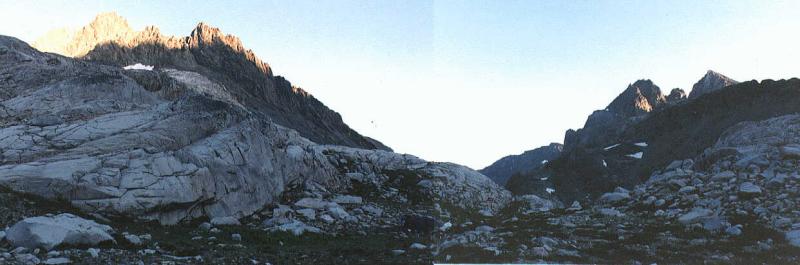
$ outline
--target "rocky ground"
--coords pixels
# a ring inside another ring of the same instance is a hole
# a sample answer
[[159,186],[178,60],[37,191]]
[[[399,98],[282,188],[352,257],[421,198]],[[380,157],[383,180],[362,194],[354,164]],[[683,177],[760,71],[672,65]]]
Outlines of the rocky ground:
[[495,216],[454,221],[451,233],[437,244],[435,260],[463,262],[523,262],[638,263],[787,264],[800,263],[800,196],[800,115],[787,115],[759,122],[744,122],[726,131],[713,147],[708,149],[698,158],[675,161],[662,170],[653,173],[647,182],[630,191],[622,188],[603,195],[595,203],[584,208],[577,201],[569,207],[561,207],[548,200],[533,196],[518,197],[513,204]]
[[[412,244],[431,245],[431,238],[424,234],[405,231],[397,224],[396,215],[390,212],[380,213],[380,208],[374,208],[368,203],[356,203],[353,197],[338,197],[343,211],[319,209],[320,217],[307,217],[302,214],[315,209],[309,204],[275,206],[276,209],[289,208],[281,214],[269,209],[245,219],[240,224],[236,219],[225,225],[226,220],[203,220],[171,226],[163,226],[157,223],[145,223],[116,220],[97,221],[111,225],[114,231],[111,235],[115,242],[105,242],[92,246],[59,245],[49,250],[45,247],[29,248],[12,246],[10,237],[0,233],[0,264],[60,264],[67,261],[76,264],[430,264],[431,253],[412,248]],[[73,213],[89,220],[99,220],[97,216],[85,215],[64,203],[42,200],[2,190],[0,197],[0,227],[10,227],[27,217],[36,216],[54,217],[61,213]],[[285,225],[303,221],[307,226],[278,225],[275,219],[287,218]],[[365,224],[370,222],[385,223],[385,227],[370,227]]]

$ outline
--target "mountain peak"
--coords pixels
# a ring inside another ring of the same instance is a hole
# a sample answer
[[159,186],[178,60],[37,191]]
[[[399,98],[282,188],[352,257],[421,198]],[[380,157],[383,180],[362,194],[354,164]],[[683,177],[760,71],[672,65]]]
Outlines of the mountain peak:
[[738,82],[726,76],[712,70],[708,70],[704,76],[696,83],[693,86],[691,91],[688,98],[693,99],[716,90],[738,83]]
[[200,22],[191,33],[189,37],[189,43],[196,45],[211,44],[216,42],[220,42],[225,45],[231,47],[234,51],[244,52],[245,49],[241,41],[238,37],[231,35],[227,35],[222,32],[219,28],[212,26],[204,22]]
[[607,110],[614,113],[630,117],[635,116],[652,111],[655,108],[665,102],[665,98],[658,86],[653,83],[650,79],[640,79],[631,84],[618,96],[608,105]]
[[96,28],[119,28],[130,29],[130,28],[126,19],[115,12],[108,12],[104,13],[99,13],[94,19],[89,25],[89,27]]

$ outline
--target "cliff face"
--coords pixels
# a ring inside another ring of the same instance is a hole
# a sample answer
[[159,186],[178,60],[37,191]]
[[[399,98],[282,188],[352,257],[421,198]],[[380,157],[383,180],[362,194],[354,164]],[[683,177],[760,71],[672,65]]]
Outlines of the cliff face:
[[35,42],[34,46],[43,50],[89,61],[116,66],[123,66],[137,64],[151,65],[157,68],[167,68],[198,73],[221,85],[235,100],[253,111],[257,115],[298,131],[303,136],[317,143],[342,145],[361,148],[391,150],[379,142],[359,134],[344,123],[340,115],[327,107],[301,88],[292,86],[290,82],[279,76],[274,75],[269,65],[261,60],[250,50],[246,49],[237,37],[224,34],[218,29],[203,23],[198,24],[188,37],[163,36],[157,27],[149,26],[141,31],[136,31],[129,27],[125,19],[113,13],[100,15],[88,25],[75,32],[59,34],[49,34]]

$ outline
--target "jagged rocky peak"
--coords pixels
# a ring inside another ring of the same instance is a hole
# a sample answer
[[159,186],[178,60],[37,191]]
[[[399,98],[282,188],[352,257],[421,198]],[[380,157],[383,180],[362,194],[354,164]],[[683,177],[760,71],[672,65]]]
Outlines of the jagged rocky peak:
[[126,19],[113,12],[98,14],[92,22],[78,30],[71,30],[63,28],[50,31],[42,37],[33,42],[32,46],[42,51],[51,52],[73,57],[79,57],[85,55],[99,44],[132,37],[136,32],[129,25]]
[[610,103],[606,109],[613,113],[628,117],[636,116],[647,113],[662,105],[666,100],[659,87],[654,84],[650,79],[643,79],[630,84],[621,94]]
[[149,26],[140,31],[132,30],[126,20],[115,13],[106,13],[97,16],[93,22],[76,31],[48,34],[48,39],[39,39],[37,48],[86,61],[121,67],[139,64],[154,66],[157,71],[185,71],[189,75],[200,75],[220,85],[217,94],[225,94],[227,98],[263,116],[267,116],[280,125],[296,130],[303,136],[317,143],[341,145],[371,149],[391,149],[377,141],[363,136],[353,130],[343,122],[341,116],[300,88],[292,86],[288,80],[273,74],[271,67],[246,48],[238,37],[223,33],[220,29],[201,22],[186,36],[164,36],[156,26]]
[[704,76],[696,83],[693,86],[691,91],[689,95],[689,99],[693,99],[705,94],[712,92],[731,85],[739,83],[739,82],[719,73],[712,70],[708,70]]
[[224,34],[220,29],[209,25],[203,22],[200,22],[187,38],[186,43],[192,48],[203,49],[208,48],[213,49],[221,47],[225,49],[229,49],[236,54],[240,54],[244,57],[246,61],[251,62],[257,67],[259,71],[269,76],[272,76],[272,72],[270,66],[257,57],[252,50],[246,49],[239,38],[236,36],[228,34]]
[[683,100],[687,98],[687,96],[684,90],[680,88],[675,88],[671,90],[670,94],[666,97],[666,101],[671,103],[673,102],[677,102]]

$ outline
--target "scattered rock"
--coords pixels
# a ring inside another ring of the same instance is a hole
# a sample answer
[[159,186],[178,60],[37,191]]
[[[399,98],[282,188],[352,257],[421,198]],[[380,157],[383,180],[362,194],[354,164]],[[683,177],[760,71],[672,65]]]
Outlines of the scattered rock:
[[311,226],[307,225],[300,221],[294,220],[296,221],[271,228],[269,230],[276,231],[290,232],[296,236],[300,236],[306,232],[315,233],[321,233],[321,229]]

